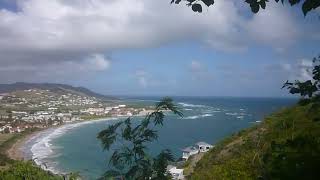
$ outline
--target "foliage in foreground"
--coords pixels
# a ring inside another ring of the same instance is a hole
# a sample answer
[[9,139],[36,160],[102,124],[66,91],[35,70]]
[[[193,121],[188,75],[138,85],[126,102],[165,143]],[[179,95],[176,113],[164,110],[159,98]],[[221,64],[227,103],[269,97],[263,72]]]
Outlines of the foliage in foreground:
[[59,176],[52,175],[52,174],[43,170],[39,167],[35,166],[32,162],[26,162],[18,161],[16,162],[10,166],[10,168],[4,171],[0,171],[0,179],[7,180],[15,180],[19,179],[28,180],[63,180],[63,178]]
[[[300,100],[299,104],[304,105],[309,104],[313,104],[309,111],[313,111],[316,110],[316,107],[320,106],[320,55],[319,57],[315,57],[313,60],[313,67],[306,70],[311,74],[312,78],[312,79],[304,81],[297,80],[293,82],[288,81],[284,84],[282,88],[287,88],[291,94],[298,94],[300,95],[302,99]],[[319,117],[314,119],[315,120],[320,120]]]
[[[281,2],[283,5],[286,1],[287,2],[292,6],[297,5],[301,2],[303,2],[301,9],[305,16],[306,14],[312,10],[314,10],[320,6],[320,1],[318,0],[287,0],[289,1],[281,0],[275,0],[276,3]],[[215,2],[215,0],[171,0],[171,3],[179,4],[182,2],[186,2],[186,5],[190,7],[194,12],[198,12],[201,13],[202,11],[202,5],[204,5],[208,7],[212,6]],[[269,2],[269,0],[242,0],[249,5],[252,12],[254,13],[258,13],[260,9],[265,9],[267,5]]]
[[[157,103],[154,111],[146,116],[138,125],[134,125],[130,117],[125,120],[109,126],[109,127],[98,134],[98,139],[101,140],[104,150],[109,150],[113,146],[115,149],[109,163],[112,167],[112,169],[105,172],[105,173],[101,179],[108,179],[116,177],[120,179],[128,179],[151,180],[149,179],[158,180],[163,180],[171,178],[166,173],[166,168],[169,161],[174,161],[173,156],[169,149],[162,150],[160,154],[155,157],[153,157],[147,153],[147,144],[157,139],[158,137],[156,129],[157,126],[162,126],[165,116],[165,111],[170,111],[182,117],[182,114],[170,98],[164,98],[158,103]],[[120,145],[119,148],[115,145]]]

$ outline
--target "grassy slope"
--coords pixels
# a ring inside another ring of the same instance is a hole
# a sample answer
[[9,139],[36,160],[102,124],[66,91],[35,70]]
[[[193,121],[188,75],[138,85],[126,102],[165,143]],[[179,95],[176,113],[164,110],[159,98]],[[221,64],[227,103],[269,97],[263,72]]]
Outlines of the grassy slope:
[[320,122],[312,120],[320,117],[320,108],[310,111],[311,104],[304,106],[298,105],[294,107],[283,110],[268,117],[260,124],[256,126],[240,132],[228,138],[216,145],[216,147],[204,156],[197,164],[192,175],[187,178],[191,179],[197,179],[201,180],[208,179],[313,179],[318,178],[317,167],[320,163]]

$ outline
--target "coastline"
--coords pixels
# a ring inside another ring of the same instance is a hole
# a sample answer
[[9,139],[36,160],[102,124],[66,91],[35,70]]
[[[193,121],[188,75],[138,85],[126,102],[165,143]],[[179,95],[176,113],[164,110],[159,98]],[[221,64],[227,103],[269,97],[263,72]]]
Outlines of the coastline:
[[25,146],[28,141],[40,133],[48,129],[48,128],[45,129],[37,130],[34,132],[29,133],[31,134],[27,134],[20,138],[15,142],[12,145],[12,146],[7,149],[5,153],[11,159],[20,161],[27,160],[31,160],[27,158],[23,155],[23,150],[22,150],[24,146]]
[[[16,135],[20,136],[12,142],[9,146],[5,148],[3,152],[5,156],[12,160],[19,161],[32,161],[36,165],[45,171],[51,172],[52,174],[59,175],[65,175],[65,172],[56,171],[55,169],[48,168],[46,164],[45,165],[40,161],[38,161],[38,157],[34,158],[31,151],[32,147],[37,143],[33,142],[37,139],[45,139],[48,135],[53,133],[57,130],[64,129],[71,129],[82,125],[89,124],[101,121],[120,120],[118,119],[126,118],[126,116],[115,116],[113,117],[96,117],[79,121],[64,124],[56,126],[49,127],[41,129],[34,129],[29,132],[25,131],[17,134]],[[141,114],[135,115],[131,117],[138,117],[145,116],[149,111],[148,109]]]
[[22,137],[20,137],[9,147],[4,152],[7,157],[13,160],[20,161],[27,161],[31,160],[39,167],[45,171],[48,171],[56,175],[65,175],[65,173],[59,172],[58,172],[53,169],[48,168],[42,165],[42,163],[36,160],[34,160],[32,156],[27,156],[26,150],[27,151],[31,150],[30,144],[29,143],[35,139],[39,138],[40,136],[43,140],[46,137],[41,134],[45,134],[46,131],[50,132],[50,129],[52,132],[50,133],[52,133],[56,130],[65,128],[70,129],[67,127],[77,127],[86,124],[94,123],[99,121],[103,121],[116,120],[123,117],[108,117],[106,118],[101,118],[89,119],[61,125],[42,129],[38,129],[32,132],[26,133],[27,134],[22,134]]
[[[79,121],[64,124],[56,126],[49,127],[41,129],[34,129],[29,132],[23,132],[19,134],[22,137],[19,137],[15,140],[5,149],[3,153],[10,159],[17,161],[32,161],[36,165],[42,169],[56,175],[66,175],[66,172],[62,172],[55,170],[57,169],[48,168],[46,164],[38,160],[38,157],[34,158],[31,149],[36,143],[33,141],[46,138],[48,135],[53,134],[56,130],[58,131],[64,129],[71,129],[82,125],[89,124],[101,121],[120,120],[118,119],[126,118],[126,116],[115,116],[113,117],[105,117],[86,119]],[[135,115],[132,117],[138,117],[145,116],[149,112],[148,110],[144,112],[144,114]]]

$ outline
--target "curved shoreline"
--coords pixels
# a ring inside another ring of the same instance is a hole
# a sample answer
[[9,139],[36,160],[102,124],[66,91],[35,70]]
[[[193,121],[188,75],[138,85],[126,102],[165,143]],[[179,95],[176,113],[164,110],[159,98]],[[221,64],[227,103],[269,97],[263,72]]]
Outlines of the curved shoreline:
[[8,157],[14,160],[30,160],[30,159],[25,157],[23,153],[23,148],[29,140],[36,136],[37,135],[41,132],[42,132],[48,129],[41,129],[43,130],[39,130],[26,135],[23,137],[17,140],[11,147],[7,149],[6,154]]
[[61,126],[47,128],[39,130],[36,131],[29,134],[27,134],[23,137],[19,139],[9,148],[5,152],[8,157],[14,160],[22,161],[26,161],[31,160],[37,165],[41,168],[46,171],[49,171],[54,174],[59,175],[65,174],[65,173],[57,171],[54,167],[47,167],[46,164],[37,158],[38,157],[34,158],[35,154],[32,150],[34,146],[38,143],[42,143],[41,141],[49,137],[49,141],[50,139],[50,135],[54,137],[55,138],[59,136],[57,136],[52,135],[55,133],[61,135],[63,135],[66,129],[67,130],[72,129],[80,126],[97,122],[104,121],[117,120],[121,118],[122,117],[112,117],[108,118],[104,118],[91,120],[88,120],[61,125]]

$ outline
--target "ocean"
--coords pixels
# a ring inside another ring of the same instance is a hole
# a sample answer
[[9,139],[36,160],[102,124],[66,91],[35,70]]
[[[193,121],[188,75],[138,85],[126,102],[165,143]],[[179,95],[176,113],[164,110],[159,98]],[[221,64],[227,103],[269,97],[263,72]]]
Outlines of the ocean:
[[[181,157],[183,148],[194,144],[200,141],[204,141],[211,144],[214,144],[226,137],[242,129],[252,126],[261,122],[265,116],[282,108],[293,105],[297,101],[296,99],[276,98],[245,98],[223,97],[175,97],[174,100],[183,111],[184,117],[182,118],[176,116],[168,115],[165,119],[163,127],[159,129],[159,139],[148,146],[151,154],[155,155],[163,149],[170,149],[176,158]],[[111,124],[124,119],[122,118],[109,118],[107,119],[65,125],[61,127],[47,130],[30,139],[24,147],[24,156],[31,158],[45,169],[58,173],[77,172],[83,177],[87,179],[98,179],[109,167],[108,163],[112,152],[103,151],[101,144],[96,137],[98,132],[104,129]],[[128,104],[137,104],[148,105],[155,104],[161,97],[134,97],[123,101]],[[140,117],[132,117],[138,121]]]

